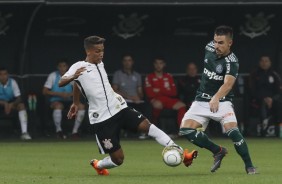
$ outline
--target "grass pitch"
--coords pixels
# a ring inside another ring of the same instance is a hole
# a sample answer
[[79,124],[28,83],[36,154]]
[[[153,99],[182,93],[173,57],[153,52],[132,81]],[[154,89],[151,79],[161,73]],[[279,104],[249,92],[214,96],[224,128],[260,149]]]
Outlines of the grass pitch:
[[161,157],[162,147],[153,140],[147,140],[143,141],[135,140],[122,140],[122,144],[125,154],[125,160],[123,165],[117,168],[110,170],[110,176],[98,176],[94,170],[90,167],[89,162],[92,158],[96,158],[100,159],[104,157],[98,153],[96,144],[93,140],[79,141],[73,142],[69,141],[39,142],[0,142],[0,184],[30,184],[34,183],[39,184],[142,184],[176,184],[180,183],[195,184],[241,184],[245,183],[266,184],[266,183],[277,184],[282,183],[282,161],[281,157],[282,153],[282,139],[247,139],[250,152],[254,163],[258,168],[260,174],[256,175],[247,175],[245,172],[243,162],[237,154],[230,140],[228,139],[214,139],[215,142],[228,148],[229,153],[223,161],[220,169],[215,173],[211,173],[210,170],[213,160],[211,153],[204,149],[199,149],[184,139],[177,139],[176,141],[179,145],[193,149],[198,149],[199,155],[191,167],[187,168],[183,165],[174,168],[166,166],[163,162]]

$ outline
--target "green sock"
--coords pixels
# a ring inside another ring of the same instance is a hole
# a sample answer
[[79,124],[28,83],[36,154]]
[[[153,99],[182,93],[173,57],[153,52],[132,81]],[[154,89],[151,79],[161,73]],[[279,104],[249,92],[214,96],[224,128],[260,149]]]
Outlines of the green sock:
[[203,131],[197,131],[196,129],[188,128],[181,128],[179,133],[184,136],[192,143],[202,148],[205,148],[209,150],[214,154],[219,152],[221,150],[220,146],[217,145],[211,141]]
[[234,128],[227,131],[226,134],[232,140],[234,144],[234,146],[237,152],[241,157],[245,164],[246,169],[247,168],[249,167],[253,167],[253,166],[249,153],[247,145],[243,137],[238,128]]

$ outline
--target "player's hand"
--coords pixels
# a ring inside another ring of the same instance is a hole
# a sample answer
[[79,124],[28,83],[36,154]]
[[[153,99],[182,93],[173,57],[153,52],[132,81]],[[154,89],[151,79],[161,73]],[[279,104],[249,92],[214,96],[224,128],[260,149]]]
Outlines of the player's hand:
[[212,97],[209,103],[210,107],[210,111],[214,113],[216,113],[218,111],[219,105],[219,99],[215,97]]
[[77,69],[74,75],[73,76],[74,79],[77,79],[81,74],[82,76],[82,72],[83,72],[87,69],[84,67],[80,67],[82,68]]
[[67,116],[68,119],[72,119],[72,118],[76,117],[76,115],[78,111],[78,106],[74,104],[72,104],[68,113]]

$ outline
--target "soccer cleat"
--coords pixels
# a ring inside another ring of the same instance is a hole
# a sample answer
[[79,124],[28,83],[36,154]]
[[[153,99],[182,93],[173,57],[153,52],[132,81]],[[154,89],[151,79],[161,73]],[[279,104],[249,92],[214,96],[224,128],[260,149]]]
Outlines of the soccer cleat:
[[255,167],[250,167],[246,168],[246,170],[247,174],[251,175],[255,174],[259,174],[258,173]]
[[31,140],[32,139],[30,135],[28,134],[30,133],[24,132],[26,133],[22,133],[21,138],[23,140]]
[[221,148],[220,152],[217,153],[213,155],[214,159],[214,163],[213,166],[212,166],[210,171],[213,172],[215,172],[219,167],[220,169],[221,162],[222,160],[226,155],[228,153],[226,148],[222,147]]
[[62,131],[58,131],[57,134],[57,138],[60,139],[66,139],[67,138],[66,135],[64,135]]
[[94,159],[90,161],[90,165],[95,169],[98,175],[109,175],[109,171],[106,169],[99,169],[98,166],[98,161],[100,160]]
[[183,162],[186,167],[188,167],[192,164],[193,160],[193,159],[197,158],[198,154],[198,151],[194,150],[190,152],[189,153],[188,149],[185,149],[183,153]]
[[72,139],[79,139],[80,137],[81,136],[77,133],[72,133],[71,136]]

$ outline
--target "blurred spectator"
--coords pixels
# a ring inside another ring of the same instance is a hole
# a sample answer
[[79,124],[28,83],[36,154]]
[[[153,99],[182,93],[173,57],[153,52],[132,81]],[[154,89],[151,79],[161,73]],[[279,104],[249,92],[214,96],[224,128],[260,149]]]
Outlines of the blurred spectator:
[[[60,79],[65,73],[68,69],[68,65],[67,60],[63,59],[60,59],[57,64],[57,71],[52,72],[48,77],[47,80],[44,85],[43,90],[43,95],[45,95],[49,97],[50,106],[53,111],[53,120],[55,125],[57,136],[58,138],[65,139],[66,135],[63,133],[61,125],[62,119],[62,112],[64,108],[69,108],[72,102],[72,84],[69,84],[63,87],[58,87],[58,83]],[[85,107],[83,104],[79,104],[79,108],[74,124],[72,132],[72,137],[77,139],[78,135],[78,130],[83,120],[85,113]]]
[[192,63],[188,63],[186,69],[186,76],[183,77],[179,79],[178,84],[179,95],[182,100],[184,101],[188,108],[189,107],[190,107],[195,98],[196,94],[196,92],[200,84],[200,78],[198,75],[198,71],[197,67],[195,63],[191,62]]
[[140,104],[144,103],[143,96],[142,82],[141,75],[132,69],[134,68],[133,67],[134,61],[131,55],[124,55],[122,59],[122,64],[123,68],[122,69],[115,72],[113,77],[112,84],[114,91],[121,95],[127,102],[129,106],[136,107],[138,108]]
[[[122,69],[115,72],[113,77],[112,84],[114,91],[121,95],[126,101],[129,107],[131,107],[139,111],[149,118],[148,105],[145,103],[142,85],[142,80],[141,75],[137,72],[133,70],[133,66],[134,62],[133,57],[129,54],[125,54],[122,58]],[[143,135],[139,138],[145,138],[145,135]]]
[[17,83],[13,78],[9,77],[8,71],[6,68],[2,67],[0,69],[0,111],[4,112],[7,116],[8,115],[10,114],[12,110],[17,110],[21,127],[22,134],[21,137],[22,140],[30,140],[31,138],[27,130],[28,122],[27,114],[25,106],[23,102],[22,102],[20,90]]
[[151,103],[153,108],[153,123],[157,123],[160,113],[163,109],[171,109],[176,110],[178,111],[177,116],[177,122],[180,127],[181,121],[186,111],[186,107],[185,105],[180,99],[176,98],[177,92],[173,77],[169,74],[164,72],[164,69],[166,64],[164,59],[162,58],[155,58],[153,63],[154,65],[154,72],[150,74],[148,74],[145,80],[145,92]]
[[259,62],[259,66],[250,76],[250,83],[249,81],[251,96],[251,100],[252,114],[258,116],[262,122],[261,131],[262,135],[265,135],[271,119],[274,123],[278,123],[282,122],[281,114],[282,114],[281,91],[281,80],[279,75],[272,69],[271,64],[271,59],[267,56],[262,56]]

